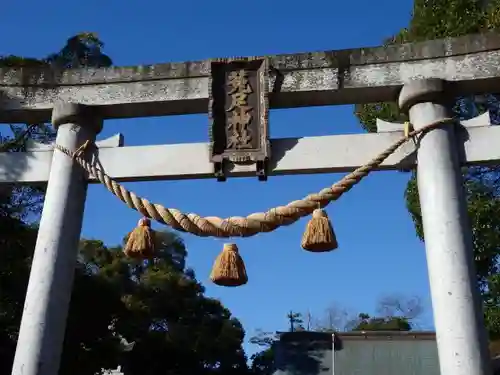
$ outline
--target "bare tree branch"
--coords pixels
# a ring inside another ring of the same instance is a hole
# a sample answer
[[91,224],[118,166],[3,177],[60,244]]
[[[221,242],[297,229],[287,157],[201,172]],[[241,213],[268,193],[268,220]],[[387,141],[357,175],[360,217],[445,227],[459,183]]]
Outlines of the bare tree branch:
[[398,294],[392,294],[381,297],[378,301],[376,310],[378,314],[384,317],[403,317],[409,320],[415,319],[422,315],[424,308],[420,297],[416,296],[409,297]]

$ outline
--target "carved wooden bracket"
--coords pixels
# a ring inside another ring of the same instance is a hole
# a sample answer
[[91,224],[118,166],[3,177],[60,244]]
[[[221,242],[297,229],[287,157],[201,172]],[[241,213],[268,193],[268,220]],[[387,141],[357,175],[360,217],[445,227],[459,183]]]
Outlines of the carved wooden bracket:
[[269,102],[268,104],[269,72],[267,58],[250,57],[246,58],[211,59],[211,72],[209,78],[209,107],[208,112],[210,123],[210,160],[214,165],[214,173],[218,181],[226,181],[225,171],[228,162],[235,164],[255,164],[257,177],[261,181],[267,180],[267,166],[270,155],[270,149],[268,125]]

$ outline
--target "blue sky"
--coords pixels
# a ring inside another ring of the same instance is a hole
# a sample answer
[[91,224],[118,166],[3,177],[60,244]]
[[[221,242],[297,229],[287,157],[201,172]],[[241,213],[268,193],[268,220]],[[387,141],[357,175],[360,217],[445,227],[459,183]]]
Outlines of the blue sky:
[[[80,32],[96,32],[105,43],[105,51],[117,65],[133,65],[202,59],[213,57],[275,54],[337,49],[376,45],[408,24],[412,4],[411,0],[353,0],[349,2],[317,0],[308,4],[284,0],[241,2],[223,0],[190,2],[93,0],[82,2],[61,1],[7,0],[2,5],[0,28],[0,55],[7,54],[41,57],[60,49],[68,37]],[[189,250],[188,262],[207,289],[207,295],[218,298],[242,321],[249,337],[258,329],[271,331],[287,329],[286,313],[290,310],[307,311],[318,317],[331,304],[357,312],[373,312],[377,299],[384,294],[396,293],[421,296],[427,311],[420,321],[424,328],[433,328],[423,243],[416,238],[412,222],[406,210],[403,193],[409,175],[395,172],[380,172],[372,175],[327,209],[335,228],[340,245],[337,251],[324,254],[311,254],[301,249],[300,241],[307,219],[272,233],[236,240],[246,264],[249,277],[248,285],[236,289],[216,287],[207,280],[213,261],[227,240],[182,235]],[[242,216],[287,203],[330,185],[339,179],[340,175],[325,174],[308,176],[271,177],[265,184],[254,179],[231,179],[224,183],[208,180],[133,183],[126,186],[153,202],[206,216]],[[184,116],[107,121],[101,139],[119,132],[124,133],[126,145],[202,142],[208,139],[207,115]],[[271,136],[275,138],[355,133],[362,132],[351,106],[339,106],[272,111],[270,116]],[[92,185],[89,191],[82,236],[103,239],[109,246],[120,242],[123,235],[135,226],[139,216],[98,185]]]

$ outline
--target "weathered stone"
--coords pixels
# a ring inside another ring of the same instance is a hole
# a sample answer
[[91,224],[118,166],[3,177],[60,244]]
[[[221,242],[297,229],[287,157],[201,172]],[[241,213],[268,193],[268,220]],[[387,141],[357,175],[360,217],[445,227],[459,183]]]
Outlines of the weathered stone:
[[[396,100],[398,92],[404,83],[414,79],[429,78],[441,78],[453,83],[452,91],[459,95],[495,91],[500,85],[500,66],[496,63],[500,58],[500,35],[495,33],[476,35],[400,45],[332,51],[270,56],[270,108],[279,108],[373,102],[377,101]],[[49,120],[54,101],[61,100],[99,106],[104,118],[120,118],[199,113],[206,113],[208,108],[208,89],[209,61],[159,64],[146,66],[67,70],[61,71],[47,69],[0,69],[0,122],[29,122]]]

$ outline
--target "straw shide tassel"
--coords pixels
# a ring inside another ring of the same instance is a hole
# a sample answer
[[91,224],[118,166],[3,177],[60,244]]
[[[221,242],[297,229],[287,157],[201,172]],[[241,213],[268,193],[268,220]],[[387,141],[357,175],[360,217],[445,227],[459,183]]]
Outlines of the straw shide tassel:
[[151,221],[145,217],[140,219],[137,226],[129,235],[125,246],[123,251],[127,257],[134,258],[149,258],[153,256],[155,249],[154,236],[154,232],[151,228]]
[[331,223],[325,211],[318,208],[313,211],[312,217],[307,224],[305,231],[303,235],[301,245],[303,249],[313,252],[327,252],[336,249],[338,246],[337,240]]
[[234,287],[243,285],[247,283],[248,279],[244,262],[238,251],[236,244],[224,244],[223,250],[218,256],[215,261],[210,276],[210,278],[216,285],[228,287]]

